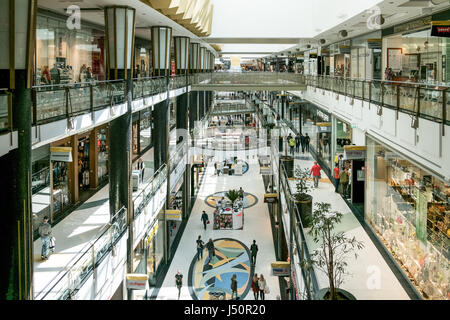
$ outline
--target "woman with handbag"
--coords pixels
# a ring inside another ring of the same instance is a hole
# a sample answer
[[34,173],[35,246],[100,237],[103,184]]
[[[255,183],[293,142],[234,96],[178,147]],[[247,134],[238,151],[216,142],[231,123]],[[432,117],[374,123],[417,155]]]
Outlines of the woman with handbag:
[[265,300],[265,293],[268,293],[268,289],[266,281],[263,275],[264,274],[261,274],[258,281],[258,285],[259,289],[260,297],[261,300]]

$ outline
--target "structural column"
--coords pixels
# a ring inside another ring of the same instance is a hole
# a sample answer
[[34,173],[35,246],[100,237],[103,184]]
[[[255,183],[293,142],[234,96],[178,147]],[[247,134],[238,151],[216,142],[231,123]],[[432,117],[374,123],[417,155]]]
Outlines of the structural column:
[[16,138],[9,140],[8,153],[0,157],[0,164],[4,169],[0,181],[1,195],[0,199],[3,211],[2,228],[1,255],[3,259],[0,276],[0,299],[17,300],[33,300],[33,234],[31,200],[31,112],[32,60],[34,51],[35,35],[36,8],[37,4],[35,0],[11,0],[9,1],[0,1],[0,34],[4,35],[0,52],[0,88],[8,89],[9,94],[9,104],[8,111],[10,134],[17,132]]
[[[189,148],[189,135],[188,131],[189,125],[189,113],[188,109],[189,95],[187,91],[189,70],[190,39],[187,37],[174,37],[175,56],[176,72],[178,76],[186,75],[186,93],[183,94],[177,97],[176,123],[177,131],[177,142],[181,136],[183,140],[187,144],[187,148]],[[186,165],[184,174],[183,175],[182,200],[183,210],[183,219],[187,219],[190,203],[190,182],[189,178],[190,168],[189,160]]]
[[[154,121],[152,137],[154,140],[154,156],[155,172],[164,164],[168,162],[169,132],[169,110],[170,101],[167,94],[167,99],[155,105],[153,116]],[[170,58],[172,35],[172,29],[169,27],[152,27],[151,30],[153,54],[153,68],[154,76],[162,76],[166,77],[167,93],[168,95],[168,86],[169,76]]]
[[[133,76],[132,59],[134,55],[135,9],[124,6],[112,6],[104,8],[105,24],[105,32],[107,75],[108,80],[125,80],[125,103],[127,107],[126,113],[114,119],[110,123],[109,138],[109,153],[108,157],[109,165],[109,192],[110,214],[112,218],[121,208],[125,207],[127,214],[128,237],[127,248],[127,273],[134,272],[133,260],[134,260],[133,230],[134,210],[132,198],[131,179],[132,152],[131,145],[132,111],[132,80]],[[128,290],[128,299],[132,299],[132,291]]]

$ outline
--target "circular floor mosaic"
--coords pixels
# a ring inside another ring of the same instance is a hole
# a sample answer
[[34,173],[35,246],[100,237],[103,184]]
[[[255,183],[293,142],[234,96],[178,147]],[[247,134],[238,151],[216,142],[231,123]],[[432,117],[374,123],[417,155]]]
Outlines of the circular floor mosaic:
[[203,257],[198,259],[197,253],[190,265],[188,277],[188,284],[191,297],[195,300],[215,300],[220,297],[226,300],[231,300],[231,277],[236,273],[237,279],[238,297],[242,300],[246,297],[251,287],[251,281],[254,270],[250,262],[250,252],[247,246],[238,240],[226,238],[223,238],[214,240],[215,252],[215,256],[210,260],[206,246],[203,251]]
[[[206,204],[211,207],[216,208],[216,201],[221,199],[223,197],[227,198],[225,194],[229,191],[220,191],[222,192],[217,192],[208,196],[205,200]],[[249,193],[244,192],[244,200],[243,198],[244,209],[247,208],[254,206],[258,202],[258,198],[254,195]]]

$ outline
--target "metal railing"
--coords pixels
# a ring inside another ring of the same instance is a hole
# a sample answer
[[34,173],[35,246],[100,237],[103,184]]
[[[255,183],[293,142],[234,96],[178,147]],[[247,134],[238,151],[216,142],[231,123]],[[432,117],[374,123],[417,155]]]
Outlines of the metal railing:
[[166,77],[147,77],[145,78],[139,78],[133,79],[133,99],[136,99],[146,97],[157,94],[162,93],[167,91],[167,81]]
[[124,206],[111,218],[109,223],[99,232],[99,236],[92,242],[88,244],[46,285],[35,297],[36,300],[67,300],[72,299],[88,278],[100,264],[105,256],[112,250],[115,245],[124,234],[127,228],[127,211]]
[[372,80],[361,80],[337,77],[325,76],[306,76],[306,84],[313,87],[334,92],[352,98],[368,101],[379,106],[401,111],[415,116],[450,125],[450,91],[448,86],[440,85],[438,86],[425,83]]
[[284,194],[288,196],[286,203],[292,219],[290,223],[292,230],[293,238],[289,240],[294,242],[293,250],[296,252],[291,252],[292,255],[297,254],[302,272],[302,276],[306,287],[306,299],[310,300],[314,300],[315,296],[319,289],[317,278],[313,268],[306,268],[302,266],[306,265],[311,260],[311,256],[308,247],[304,229],[298,208],[293,201],[294,197],[294,194],[291,189],[284,164],[281,162],[280,171],[280,176],[281,180],[280,191],[284,189]]
[[125,102],[125,88],[126,84],[124,80],[113,80],[111,81],[97,81],[78,83],[59,85],[48,85],[36,86],[32,88],[33,118],[33,125],[42,124],[58,120],[72,117],[78,115],[106,108],[121,103]]

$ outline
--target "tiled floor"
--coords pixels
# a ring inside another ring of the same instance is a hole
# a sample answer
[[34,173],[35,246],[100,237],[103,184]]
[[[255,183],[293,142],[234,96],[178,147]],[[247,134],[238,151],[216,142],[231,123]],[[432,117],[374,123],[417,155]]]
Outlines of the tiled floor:
[[[409,297],[361,225],[340,195],[334,191],[334,187],[331,182],[323,172],[322,178],[318,188],[312,190],[313,203],[322,202],[331,203],[331,210],[340,212],[344,214],[341,223],[336,227],[335,231],[339,232],[344,231],[348,237],[356,236],[356,239],[363,242],[365,246],[363,249],[358,251],[358,257],[355,261],[354,255],[349,255],[348,260],[347,259],[349,276],[345,276],[342,288],[349,291],[359,300],[409,300]],[[296,154],[295,165],[304,168],[312,168],[313,161],[309,154]],[[320,287],[328,287],[328,279],[324,273],[317,271],[316,273]],[[312,237],[306,233],[308,246],[311,252],[319,246],[312,239]],[[295,190],[295,181],[290,181],[293,190]],[[297,158],[306,156],[308,160],[301,160]]]
[[[191,264],[196,256],[196,241],[199,234],[206,243],[211,237],[213,240],[225,238],[238,240],[249,248],[254,239],[259,246],[255,272],[264,275],[271,292],[266,295],[266,300],[275,300],[280,293],[278,278],[270,275],[270,263],[276,260],[267,205],[263,202],[264,188],[262,177],[259,173],[259,167],[258,163],[250,161],[250,170],[242,176],[214,176],[214,160],[209,162],[204,182],[202,186],[178,248],[162,286],[159,290],[157,300],[173,300],[178,298],[178,291],[175,285],[174,277],[178,269],[182,272],[184,281],[180,296],[180,300],[193,300],[188,287],[189,269]],[[245,192],[255,195],[259,201],[253,206],[244,210],[244,230],[213,230],[210,223],[204,231],[200,218],[204,209],[212,220],[213,209],[205,203],[206,197],[216,192],[232,189],[238,189],[242,186]],[[253,294],[251,290],[241,299],[246,300],[254,300]],[[230,281],[221,278],[219,273],[214,281]],[[229,288],[230,283],[223,283],[223,287]],[[205,249],[204,257],[208,255]]]

